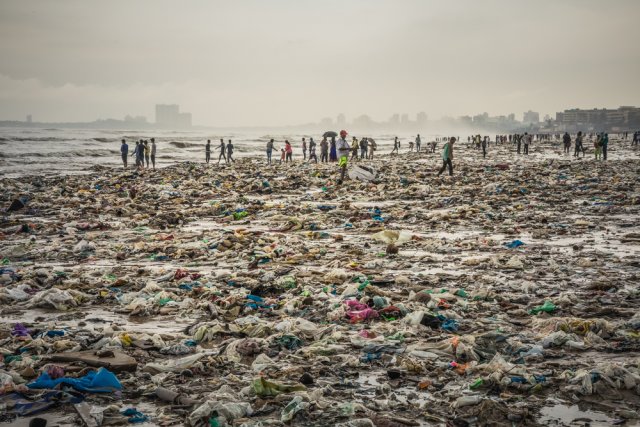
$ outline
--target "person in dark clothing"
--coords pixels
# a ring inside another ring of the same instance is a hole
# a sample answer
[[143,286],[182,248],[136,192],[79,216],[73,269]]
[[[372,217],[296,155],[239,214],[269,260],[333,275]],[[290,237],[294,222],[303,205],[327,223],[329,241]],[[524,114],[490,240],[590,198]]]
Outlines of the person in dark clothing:
[[209,140],[208,139],[205,148],[205,162],[208,164],[210,162],[211,148],[210,143],[212,142]]
[[235,162],[235,161],[232,157],[234,151],[234,147],[231,140],[228,140],[227,147],[227,162]]
[[605,133],[601,141],[602,147],[602,152],[603,160],[607,160],[608,142],[609,142],[608,135],[609,134]]
[[577,134],[575,141],[574,157],[579,158],[580,151],[581,152],[583,152],[583,156],[584,156],[584,152],[583,141],[582,133],[580,130]]
[[487,137],[485,137],[482,142],[482,143],[483,159],[486,159],[487,149],[487,143],[488,145]]
[[122,139],[121,144],[121,155],[124,168],[125,169],[127,168],[128,146],[126,143],[125,139]]
[[571,143],[571,139],[570,135],[566,132],[565,133],[563,136],[564,152],[565,154],[569,154],[570,147]]
[[223,139],[220,139],[220,143],[219,147],[220,151],[218,162],[218,164],[220,164],[220,160],[223,159],[224,159],[225,163],[227,163],[226,152],[226,147]]
[[321,157],[320,161],[324,163],[328,162],[329,148],[329,144],[327,140],[327,137],[323,137],[323,138],[320,144]]

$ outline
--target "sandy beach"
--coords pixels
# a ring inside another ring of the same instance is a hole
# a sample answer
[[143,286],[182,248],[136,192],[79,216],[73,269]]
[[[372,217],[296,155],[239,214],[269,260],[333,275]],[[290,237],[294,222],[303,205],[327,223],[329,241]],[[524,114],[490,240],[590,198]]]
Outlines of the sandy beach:
[[[562,154],[561,142],[533,143],[530,156],[516,155],[512,144],[490,145],[487,160],[464,141],[454,146],[454,176],[438,175],[442,142],[435,152],[409,152],[404,144],[398,156],[379,151],[375,160],[350,161],[349,168],[362,164],[375,169],[375,181],[348,180],[337,186],[338,164],[307,164],[296,151],[293,164],[266,166],[264,157],[239,157],[234,165],[204,165],[201,158],[154,170],[93,166],[79,175],[0,178],[3,209],[24,194],[30,199],[24,208],[3,215],[0,231],[0,349],[5,356],[0,368],[0,383],[4,390],[25,390],[47,363],[61,367],[66,377],[81,378],[88,366],[105,366],[122,386],[112,393],[82,393],[84,404],[94,412],[126,424],[126,415],[108,410],[111,403],[136,409],[148,419],[139,425],[333,425],[354,426],[483,425],[577,425],[573,423],[638,425],[640,406],[639,276],[640,232],[640,159],[628,141],[611,138],[608,161],[595,161],[589,144],[585,159]],[[82,425],[80,414],[53,408],[41,415],[57,425]],[[8,413],[0,425],[17,425]],[[65,352],[78,353],[73,362],[61,357]],[[180,394],[168,400],[159,388]],[[8,392],[0,403],[11,404]]]

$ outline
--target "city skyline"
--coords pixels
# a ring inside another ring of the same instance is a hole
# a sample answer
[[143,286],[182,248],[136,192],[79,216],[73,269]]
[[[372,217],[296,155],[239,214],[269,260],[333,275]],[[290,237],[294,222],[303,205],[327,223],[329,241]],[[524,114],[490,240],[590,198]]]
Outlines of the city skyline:
[[379,0],[300,2],[289,0],[228,2],[193,0],[188,7],[166,0],[140,0],[133,8],[129,2],[88,3],[76,0],[57,2],[37,0],[26,2],[3,2],[0,8],[0,118],[22,121],[27,114],[46,122],[85,121],[130,115],[154,117],[154,104],[177,103],[192,113],[192,123],[205,126],[281,126],[312,121],[341,112],[352,118],[365,112],[375,120],[385,120],[394,113],[424,111],[429,117],[474,115],[486,111],[499,116],[531,109],[544,115],[570,108],[590,108],[594,105],[627,106],[640,97],[640,55],[635,41],[640,2],[627,0],[608,2],[569,0],[558,2],[534,2],[497,0],[444,2],[408,0],[401,3]]

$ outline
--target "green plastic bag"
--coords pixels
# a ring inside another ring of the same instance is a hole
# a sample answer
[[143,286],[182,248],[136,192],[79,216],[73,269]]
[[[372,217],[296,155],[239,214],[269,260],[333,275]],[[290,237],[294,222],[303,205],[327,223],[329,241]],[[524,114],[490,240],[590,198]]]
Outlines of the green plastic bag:
[[531,314],[535,315],[541,312],[545,312],[549,313],[555,311],[557,308],[553,303],[549,301],[545,301],[543,305],[534,308],[529,311],[529,314]]

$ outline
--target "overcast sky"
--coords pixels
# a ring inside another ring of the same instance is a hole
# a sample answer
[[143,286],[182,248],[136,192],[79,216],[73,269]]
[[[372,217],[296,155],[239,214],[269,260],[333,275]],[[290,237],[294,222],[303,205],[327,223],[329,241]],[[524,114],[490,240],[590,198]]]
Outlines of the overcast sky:
[[284,125],[319,121],[323,117],[345,113],[348,120],[365,112],[380,122],[395,113],[427,112],[430,118],[488,112],[492,115],[514,113],[519,120],[528,108],[546,114],[572,107],[611,107],[640,104],[640,0],[439,0],[280,0],[172,1],[158,0],[62,1],[0,0],[0,119],[22,119],[31,112],[35,121],[91,121],[98,118],[123,118],[124,114],[143,115],[153,122],[155,103],[177,103],[193,116],[193,124],[219,126],[254,125]]

